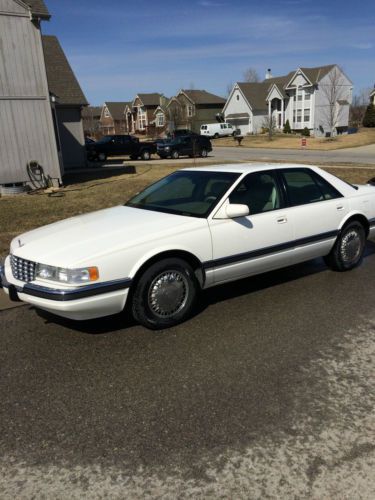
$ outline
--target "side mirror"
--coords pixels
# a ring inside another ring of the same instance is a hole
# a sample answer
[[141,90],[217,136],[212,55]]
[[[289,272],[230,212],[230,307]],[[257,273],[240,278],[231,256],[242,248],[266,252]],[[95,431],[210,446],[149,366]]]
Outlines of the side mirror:
[[225,211],[227,218],[233,219],[231,218],[243,217],[249,215],[249,209],[247,205],[241,204],[229,204],[225,207]]

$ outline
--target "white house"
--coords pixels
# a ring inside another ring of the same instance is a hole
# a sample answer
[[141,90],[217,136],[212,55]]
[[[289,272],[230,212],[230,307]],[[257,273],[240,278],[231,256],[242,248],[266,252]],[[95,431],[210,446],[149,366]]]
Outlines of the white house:
[[370,100],[370,104],[371,102],[374,106],[375,104],[375,87],[374,85],[374,89],[370,94],[369,96]]
[[315,68],[299,68],[284,76],[272,77],[269,69],[264,81],[259,83],[236,83],[229,96],[223,110],[225,120],[231,123],[241,130],[241,134],[252,134],[260,132],[262,126],[267,127],[271,116],[277,129],[282,129],[288,119],[291,129],[298,131],[306,127],[316,136],[332,135],[345,132],[348,126],[349,114],[349,107],[352,101],[352,83],[337,65],[329,65]]

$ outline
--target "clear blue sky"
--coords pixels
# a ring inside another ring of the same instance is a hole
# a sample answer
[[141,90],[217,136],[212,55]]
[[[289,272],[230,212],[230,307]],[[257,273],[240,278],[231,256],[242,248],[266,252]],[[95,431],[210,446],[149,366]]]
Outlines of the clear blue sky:
[[45,0],[52,16],[51,21],[42,23],[43,33],[57,35],[89,102],[95,106],[105,101],[131,101],[138,92],[160,92],[170,97],[182,88],[204,89],[225,97],[228,84],[243,80],[243,72],[249,67],[255,68],[263,78],[267,68],[271,68],[274,76],[286,73],[300,66],[310,67],[338,63],[354,83],[354,93],[365,87],[373,87],[375,79],[375,0],[340,1],[332,0],[111,0],[102,1],[86,0]]

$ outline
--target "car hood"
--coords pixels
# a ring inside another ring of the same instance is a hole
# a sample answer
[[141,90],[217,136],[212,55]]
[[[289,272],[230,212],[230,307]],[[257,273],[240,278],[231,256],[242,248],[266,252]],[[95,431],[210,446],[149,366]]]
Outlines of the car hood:
[[63,220],[22,234],[13,239],[11,246],[11,252],[17,256],[35,262],[62,267],[72,267],[86,264],[88,260],[123,249],[132,247],[149,241],[160,240],[161,238],[197,229],[208,224],[206,219],[168,214],[123,206],[119,206]]

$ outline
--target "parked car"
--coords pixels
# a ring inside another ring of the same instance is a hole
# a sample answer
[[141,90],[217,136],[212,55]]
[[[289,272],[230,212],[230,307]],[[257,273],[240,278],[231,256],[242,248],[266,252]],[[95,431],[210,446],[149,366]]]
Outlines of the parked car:
[[200,130],[200,135],[207,136],[211,138],[215,138],[231,136],[235,135],[235,128],[229,123],[213,123],[209,124],[202,124]]
[[207,138],[202,137],[198,135],[195,136],[191,135],[182,135],[161,143],[157,143],[157,154],[162,158],[170,158],[177,159],[181,156],[187,156],[192,157],[196,156],[207,157],[208,153],[213,150],[210,140]]
[[359,265],[363,255],[366,238],[375,236],[375,185],[353,186],[316,167],[300,165],[236,164],[185,169],[173,173],[138,193],[124,205],[111,208],[57,222],[25,233],[12,240],[9,255],[0,271],[0,283],[12,300],[21,300],[61,316],[82,320],[119,313],[129,300],[129,310],[141,324],[152,329],[169,327],[188,318],[193,312],[200,290],[224,283],[320,257],[334,270],[347,271]]
[[108,135],[96,142],[88,144],[86,144],[87,156],[89,160],[94,161],[98,160],[101,161],[105,161],[108,156],[117,156],[121,155],[130,156],[130,158],[134,160],[140,158],[144,160],[149,160],[152,154],[156,152],[156,143],[149,141],[140,142],[138,138],[130,135]]

